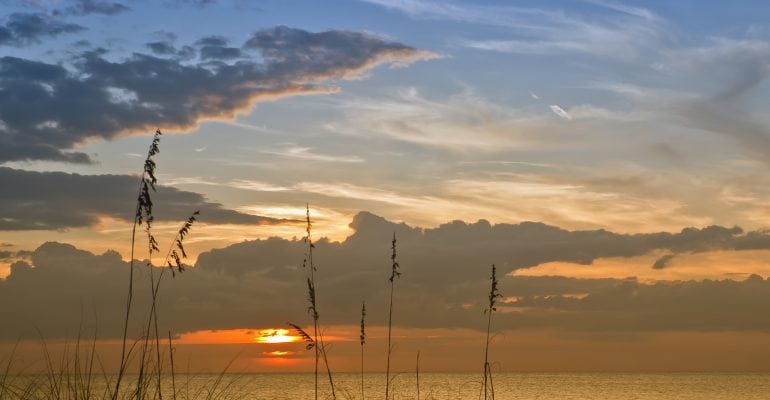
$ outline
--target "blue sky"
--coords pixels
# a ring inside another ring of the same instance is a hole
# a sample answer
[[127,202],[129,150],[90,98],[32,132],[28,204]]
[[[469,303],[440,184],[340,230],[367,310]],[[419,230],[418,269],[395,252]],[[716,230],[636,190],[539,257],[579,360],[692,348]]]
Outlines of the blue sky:
[[[760,2],[738,2],[727,7],[695,1],[633,3],[608,1],[496,2],[368,1],[319,2],[131,1],[112,13],[103,10],[120,3],[105,1],[50,1],[6,2],[2,5],[8,25],[16,14],[43,16],[48,23],[75,24],[79,29],[9,43],[5,47],[6,55],[61,66],[76,74],[84,53],[98,49],[101,59],[118,64],[138,55],[169,58],[152,52],[148,43],[161,43],[181,49],[213,35],[235,52],[255,33],[283,26],[307,32],[343,31],[412,48],[416,55],[402,61],[382,58],[354,72],[313,78],[321,94],[281,94],[278,99],[254,99],[219,116],[194,114],[183,128],[161,119],[155,124],[165,132],[160,174],[167,184],[200,194],[228,208],[273,217],[295,216],[307,200],[316,206],[332,237],[340,239],[349,234],[347,224],[356,211],[367,210],[420,226],[433,226],[454,219],[512,222],[531,219],[570,228],[605,228],[633,232],[718,224],[764,227],[756,216],[766,214],[758,169],[766,166],[770,151],[763,105],[767,99],[768,46],[767,5]],[[92,133],[62,147],[91,155],[91,164],[57,162],[34,156],[4,162],[22,170],[133,174],[153,128],[139,124],[117,134]],[[259,52],[216,61],[231,65],[244,61],[261,63]],[[198,64],[206,60],[178,56],[179,66]],[[518,198],[519,208],[507,207],[511,198]]]

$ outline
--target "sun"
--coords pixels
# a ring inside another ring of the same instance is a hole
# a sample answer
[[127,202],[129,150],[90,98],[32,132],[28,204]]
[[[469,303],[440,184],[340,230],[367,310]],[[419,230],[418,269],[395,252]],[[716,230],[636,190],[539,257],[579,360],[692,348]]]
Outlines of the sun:
[[290,331],[286,329],[264,329],[258,331],[258,335],[254,339],[257,343],[272,344],[287,343],[298,342],[302,340],[301,337],[297,336],[290,335]]

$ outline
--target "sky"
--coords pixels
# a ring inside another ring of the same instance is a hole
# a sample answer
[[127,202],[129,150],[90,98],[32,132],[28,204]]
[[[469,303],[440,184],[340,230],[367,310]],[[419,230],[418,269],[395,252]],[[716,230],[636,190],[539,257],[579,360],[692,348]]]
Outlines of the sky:
[[[186,218],[196,209],[201,212],[185,242],[187,270],[164,284],[160,307],[163,322],[195,365],[205,368],[240,353],[236,366],[245,371],[308,371],[313,357],[290,333],[274,335],[288,321],[308,325],[304,268],[306,207],[313,222],[320,316],[332,344],[331,361],[338,371],[358,369],[358,325],[361,301],[366,301],[371,332],[370,370],[382,370],[390,270],[391,237],[396,232],[401,273],[395,299],[396,369],[410,369],[418,349],[428,370],[462,371],[481,364],[490,270],[496,264],[502,297],[493,318],[493,355],[502,371],[677,370],[770,371],[770,174],[770,121],[764,105],[770,100],[770,3],[755,1],[522,1],[342,0],[329,1],[163,0],[0,0],[0,299],[0,351],[22,337],[32,350],[38,331],[55,341],[74,338],[80,325],[97,330],[108,359],[120,334],[131,248],[131,230],[142,168],[155,131],[162,131],[156,161],[153,232],[163,253]],[[287,343],[261,343],[269,336],[290,336]],[[147,258],[146,243],[136,247],[135,259]]]

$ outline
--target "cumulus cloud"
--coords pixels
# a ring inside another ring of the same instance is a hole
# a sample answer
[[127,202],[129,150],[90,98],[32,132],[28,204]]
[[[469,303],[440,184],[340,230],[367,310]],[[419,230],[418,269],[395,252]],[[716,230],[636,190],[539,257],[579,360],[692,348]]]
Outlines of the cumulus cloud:
[[4,24],[0,25],[0,45],[22,46],[38,42],[43,38],[50,37],[79,32],[87,29],[79,25],[63,22],[55,17],[42,13],[13,13],[8,16]]
[[337,30],[315,33],[281,26],[256,32],[239,50],[248,54],[248,59],[231,64],[221,61],[234,55],[230,47],[203,45],[199,61],[183,62],[178,56],[164,57],[171,49],[162,43],[150,44],[155,55],[136,53],[126,59],[116,61],[107,58],[105,49],[80,52],[71,66],[7,56],[0,58],[0,162],[19,160],[49,160],[86,163],[92,160],[85,153],[66,151],[88,138],[110,139],[122,134],[151,132],[156,128],[182,130],[194,128],[202,119],[229,119],[251,107],[261,99],[307,94],[337,92],[338,87],[326,85],[327,81],[357,77],[363,72],[380,64],[403,65],[419,60],[434,58],[434,54],[362,33]]
[[[568,231],[539,223],[503,224],[453,222],[428,230],[395,223],[369,213],[359,213],[350,225],[356,232],[343,242],[316,241],[316,257],[319,305],[324,321],[329,324],[356,324],[359,301],[366,300],[372,326],[384,324],[387,309],[390,237],[396,231],[402,272],[396,304],[399,311],[398,325],[409,327],[446,327],[482,329],[483,309],[488,286],[489,265],[496,262],[500,276],[500,290],[504,295],[495,324],[500,328],[550,328],[597,331],[694,329],[699,330],[723,330],[770,329],[770,323],[755,316],[770,313],[770,281],[754,276],[745,281],[699,281],[642,283],[634,279],[578,279],[563,277],[534,277],[505,275],[511,271],[555,260],[582,263],[585,269],[596,257],[629,256],[663,248],[673,252],[715,249],[770,248],[770,235],[754,232],[746,234],[737,229],[713,227],[670,233],[626,235],[605,231]],[[177,332],[278,325],[305,317],[305,272],[301,265],[306,244],[301,240],[271,238],[240,243],[201,254],[195,267],[163,284],[160,311],[164,321]],[[120,335],[122,324],[118,311],[123,305],[127,265],[116,252],[95,255],[65,244],[47,243],[30,254],[29,261],[14,262],[9,277],[0,283],[0,319],[9,324],[0,334],[11,340],[37,326],[48,337],[75,333],[83,308],[94,311],[99,319],[99,331],[108,338]],[[136,293],[138,311],[147,305],[148,294]]]
[[[92,226],[98,223],[100,217],[109,217],[132,221],[135,206],[138,177],[126,175],[83,175],[58,172],[34,172],[0,167],[0,186],[14,189],[0,192],[0,231],[29,230],[53,230]],[[182,221],[195,210],[202,211],[201,221],[209,223],[246,224],[276,223],[280,220],[243,213],[225,208],[220,204],[210,201],[200,194],[159,185],[157,193],[153,195],[156,204],[155,215],[157,220]]]

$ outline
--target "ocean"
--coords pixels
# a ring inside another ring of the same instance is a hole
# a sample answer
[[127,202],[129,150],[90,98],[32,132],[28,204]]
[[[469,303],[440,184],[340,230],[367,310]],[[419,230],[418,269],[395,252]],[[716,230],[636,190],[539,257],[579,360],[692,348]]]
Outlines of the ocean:
[[[498,373],[493,376],[495,399],[502,400],[723,400],[765,400],[770,398],[770,374],[764,373]],[[225,399],[264,400],[301,400],[314,399],[314,375],[306,373],[262,373],[232,374],[221,375],[209,374],[177,375],[175,381],[177,400],[221,400]],[[420,377],[420,400],[458,400],[482,398],[480,374],[452,373],[422,373]],[[49,377],[37,375],[11,378],[5,382],[6,387],[18,389],[4,392],[0,378],[0,399],[44,399],[57,397],[63,399],[107,399],[111,396],[104,391],[104,381],[93,383],[91,394],[61,392],[54,397],[48,389]],[[345,400],[361,399],[361,376],[354,373],[335,373],[336,399]],[[391,399],[396,400],[418,399],[415,373],[392,374]],[[369,373],[364,376],[364,397],[368,399],[380,399],[384,398],[385,374]],[[319,374],[319,399],[331,399],[327,375]],[[173,399],[171,376],[164,376],[164,399]],[[128,390],[122,398],[132,398],[133,387],[130,375],[122,387]],[[147,398],[156,398],[149,387]],[[60,381],[59,385],[66,386],[66,382]]]

